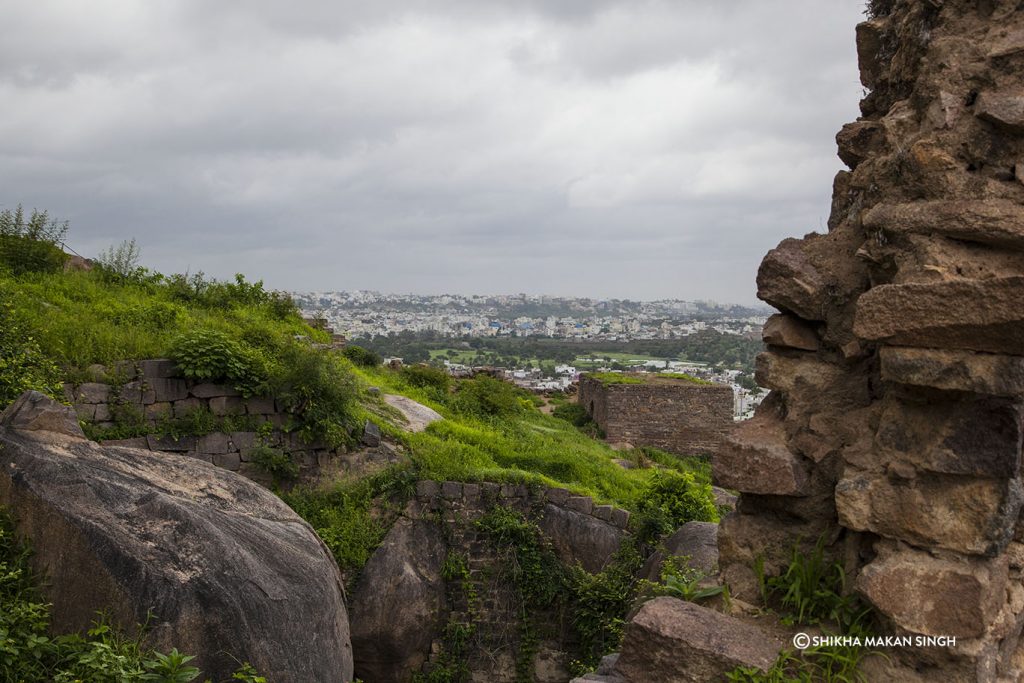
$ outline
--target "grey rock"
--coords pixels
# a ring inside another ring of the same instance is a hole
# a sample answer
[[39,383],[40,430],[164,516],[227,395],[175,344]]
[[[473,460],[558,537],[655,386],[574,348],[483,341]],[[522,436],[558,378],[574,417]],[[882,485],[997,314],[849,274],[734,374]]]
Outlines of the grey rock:
[[421,480],[416,482],[416,488],[417,496],[424,498],[432,498],[437,496],[440,492],[440,486],[437,481],[425,480]]
[[178,369],[176,365],[172,360],[166,359],[150,359],[138,361],[138,367],[143,377],[148,380],[159,379],[173,378],[178,376]]
[[451,481],[446,481],[441,484],[441,494],[443,498],[450,500],[456,500],[462,498],[462,483]]
[[275,406],[273,398],[259,397],[253,397],[245,400],[245,409],[248,414],[254,414],[267,415],[275,412]]
[[593,501],[590,497],[584,496],[571,496],[566,500],[564,505],[567,509],[579,512],[588,515],[593,511]]
[[699,571],[706,576],[714,574],[718,564],[718,525],[714,523],[693,521],[683,525],[662,543],[664,551],[658,550],[649,557],[639,572],[639,577],[652,581],[659,580],[662,565],[667,557],[675,557],[681,564]]
[[600,505],[593,508],[592,513],[594,517],[603,521],[610,521],[613,507],[610,505]]
[[372,448],[380,445],[381,441],[381,434],[379,426],[369,420],[367,420],[364,425],[362,440],[362,443],[367,446]]
[[221,433],[211,433],[198,438],[196,450],[208,454],[220,454],[227,453],[230,449],[229,438],[227,434]]
[[149,435],[146,438],[150,449],[156,451],[179,452],[186,452],[196,450],[197,442],[197,438],[193,436],[183,436],[178,439],[168,436]]
[[227,453],[213,454],[212,463],[219,467],[233,471],[237,471],[240,469],[241,461],[240,454],[236,452]]
[[167,402],[181,400],[188,397],[188,388],[187,383],[184,379],[162,378],[147,378],[146,382],[154,393],[154,400],[157,402]]
[[238,415],[244,413],[244,405],[242,401],[239,397],[224,396],[222,397],[214,397],[209,400],[209,407],[212,413],[217,416]]
[[597,572],[604,568],[618,549],[625,535],[623,531],[608,523],[595,518],[588,514],[570,510],[549,503],[544,505],[543,514],[538,524],[543,533],[550,539],[555,551],[562,561],[571,565],[578,562],[583,568],[592,573]]
[[0,414],[0,426],[16,431],[32,433],[40,439],[50,440],[54,435],[82,439],[86,438],[74,409],[69,406],[59,404],[38,391],[26,391]]
[[190,391],[192,395],[198,398],[210,398],[220,396],[241,396],[240,392],[235,388],[230,386],[207,383],[196,384]]
[[557,505],[564,505],[571,495],[569,490],[562,488],[550,488],[545,491],[545,497],[547,501]]
[[110,399],[110,386],[104,383],[92,382],[80,384],[77,391],[77,401],[81,403],[95,404],[108,402]]
[[440,573],[447,551],[439,526],[425,521],[400,518],[366,564],[352,598],[352,638],[356,676],[364,680],[400,683],[411,681],[413,673],[419,671],[429,654],[432,640],[440,635],[446,612],[445,583]]
[[[239,661],[248,661],[270,680],[287,683],[351,681],[352,665],[347,618],[340,576],[333,560],[312,529],[272,493],[238,476],[188,457],[124,448],[108,448],[62,432],[50,432],[51,442],[43,443],[16,429],[25,407],[5,413],[0,438],[0,503],[12,510],[21,532],[33,541],[35,569],[47,577],[46,600],[52,603],[52,627],[60,633],[88,629],[98,610],[105,610],[114,623],[129,630],[155,612],[146,644],[166,653],[173,647],[197,656],[192,663],[214,680],[228,679]],[[38,416],[68,415],[71,409],[51,403],[47,411],[36,401]],[[53,422],[61,430],[71,426]]]

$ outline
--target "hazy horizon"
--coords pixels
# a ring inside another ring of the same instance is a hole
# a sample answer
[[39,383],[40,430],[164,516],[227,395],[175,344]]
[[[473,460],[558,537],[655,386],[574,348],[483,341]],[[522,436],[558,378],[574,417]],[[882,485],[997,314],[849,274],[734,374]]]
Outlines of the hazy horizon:
[[42,0],[0,9],[0,90],[11,105],[0,112],[0,208],[37,207],[71,223],[69,245],[89,257],[129,237],[138,239],[144,264],[164,272],[201,271],[222,278],[239,271],[282,290],[454,292],[498,291],[639,300],[680,299],[755,304],[754,273],[763,254],[783,238],[826,229],[833,175],[841,168],[833,137],[843,123],[855,119],[862,90],[855,65],[854,25],[862,19],[862,0],[710,3],[687,0],[535,0],[519,3],[455,0],[377,4],[317,1],[292,10],[270,0],[164,1],[133,5]]

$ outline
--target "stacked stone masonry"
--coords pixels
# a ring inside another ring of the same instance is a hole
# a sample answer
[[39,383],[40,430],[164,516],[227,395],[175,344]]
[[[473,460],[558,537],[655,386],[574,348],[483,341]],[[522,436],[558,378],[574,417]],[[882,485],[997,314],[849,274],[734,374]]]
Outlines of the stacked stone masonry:
[[244,397],[233,387],[180,378],[173,362],[165,359],[154,359],[130,363],[123,363],[109,372],[104,368],[92,368],[97,379],[112,374],[119,378],[117,383],[99,381],[65,385],[66,398],[71,402],[80,419],[101,428],[115,427],[114,417],[120,409],[141,417],[154,429],[166,418],[181,418],[195,410],[208,410],[214,417],[244,417],[250,426],[268,423],[272,428],[268,435],[261,438],[256,431],[217,432],[199,436],[184,435],[179,437],[151,435],[134,438],[103,441],[104,445],[121,446],[187,454],[259,481],[267,480],[267,474],[251,462],[250,454],[254,446],[262,444],[279,448],[290,455],[304,474],[313,473],[345,453],[345,449],[332,449],[322,443],[305,441],[296,434],[284,430],[294,417],[268,397]]
[[[584,569],[597,573],[610,562],[628,533],[630,512],[607,505],[598,505],[589,497],[574,495],[566,489],[545,489],[509,484],[418,481],[414,498],[406,507],[401,518],[365,568],[353,594],[353,637],[357,676],[367,680],[410,681],[415,672],[429,672],[442,663],[449,644],[445,640],[446,624],[459,624],[473,631],[459,660],[467,664],[471,681],[497,683],[517,681],[516,658],[522,647],[522,608],[509,582],[507,552],[476,527],[474,523],[497,506],[511,509],[536,523],[560,560],[570,566],[579,563]],[[567,615],[552,612],[536,622],[538,641],[531,660],[532,679],[541,683],[559,683],[568,680],[569,651],[574,648],[574,633]],[[444,577],[442,563],[457,557],[466,563],[464,575]],[[398,611],[421,615],[414,626],[394,616]],[[381,593],[380,585],[390,586],[388,594]]]
[[836,176],[828,233],[785,240],[765,257],[758,274],[759,297],[780,310],[764,329],[768,351],[758,359],[758,381],[772,391],[755,416],[732,434],[713,460],[717,484],[742,491],[737,511],[722,522],[719,540],[723,575],[739,598],[755,599],[754,560],[762,556],[768,573],[780,572],[794,543],[812,544],[824,533],[833,557],[843,562],[851,585],[875,608],[879,629],[887,633],[955,636],[956,646],[894,650],[864,663],[871,681],[1019,681],[1024,679],[1024,527],[1021,523],[1024,372],[1024,14],[1018,0],[876,0],[856,33],[862,83],[869,91],[861,104],[862,117],[838,133],[839,156],[851,167]]
[[610,442],[655,447],[680,455],[707,455],[715,452],[733,425],[733,392],[729,386],[697,383],[681,379],[658,379],[654,381],[642,381],[642,375],[636,375],[639,383],[605,384],[600,379],[584,375],[579,382],[578,401],[603,431]]

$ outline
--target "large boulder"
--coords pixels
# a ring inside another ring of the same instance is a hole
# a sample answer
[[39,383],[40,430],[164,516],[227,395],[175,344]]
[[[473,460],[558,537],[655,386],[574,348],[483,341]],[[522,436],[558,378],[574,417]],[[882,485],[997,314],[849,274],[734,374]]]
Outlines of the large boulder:
[[276,496],[239,476],[190,457],[128,448],[104,447],[84,439],[71,411],[34,392],[23,396],[0,416],[0,504],[13,510],[19,532],[33,541],[35,566],[46,578],[54,630],[63,632],[87,629],[99,610],[105,610],[119,625],[130,629],[153,613],[148,644],[164,652],[174,647],[197,656],[193,663],[214,680],[228,679],[240,660],[249,662],[274,683],[318,681],[340,682],[352,679],[352,657],[342,584],[336,564],[313,530]]
[[626,628],[620,654],[612,671],[628,683],[703,683],[725,679],[727,673],[738,667],[752,667],[765,671],[772,667],[783,645],[761,629],[728,615],[671,597],[660,597],[645,603]]
[[432,641],[441,631],[444,619],[445,597],[445,582],[441,574],[446,552],[446,545],[440,526],[427,521],[404,518],[398,520],[364,568],[352,600],[352,636],[356,674],[363,680],[399,683],[411,680],[414,673],[419,671],[429,655]]
[[717,541],[718,535],[718,524],[709,522],[691,521],[682,526],[662,543],[663,548],[656,551],[649,557],[639,572],[639,578],[655,581],[659,579],[662,566],[667,556],[676,559],[681,565],[698,571],[706,576],[716,573],[719,558]]
[[570,566],[579,563],[585,570],[594,573],[601,571],[611,560],[619,548],[626,533],[610,523],[587,514],[563,508],[549,503],[545,505],[543,515],[539,522],[540,529],[550,539],[558,558]]

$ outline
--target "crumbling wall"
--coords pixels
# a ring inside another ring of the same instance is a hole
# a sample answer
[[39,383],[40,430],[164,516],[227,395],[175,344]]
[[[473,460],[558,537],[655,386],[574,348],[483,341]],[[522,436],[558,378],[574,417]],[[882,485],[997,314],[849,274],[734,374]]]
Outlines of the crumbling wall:
[[861,103],[862,117],[838,133],[839,156],[851,168],[836,175],[829,233],[785,240],[765,257],[758,274],[758,295],[781,311],[766,328],[768,351],[758,358],[757,380],[772,391],[753,419],[740,427],[714,459],[717,483],[742,491],[738,511],[723,521],[720,536],[721,566],[736,596],[751,598],[757,593],[752,565],[760,555],[769,574],[780,571],[794,542],[811,544],[824,533],[834,556],[843,560],[852,586],[874,606],[885,632],[955,636],[956,646],[887,651],[888,661],[876,657],[871,680],[1020,681],[1024,656],[1019,640],[1024,622],[1024,531],[1020,524],[1024,370],[1024,7],[1018,0],[875,0],[856,34],[862,82],[870,91]]
[[733,425],[733,393],[730,386],[692,382],[681,379],[646,379],[639,383],[605,384],[597,378],[585,376],[580,379],[578,399],[612,443],[627,443],[637,446],[652,446],[680,455],[704,455],[714,453]]

